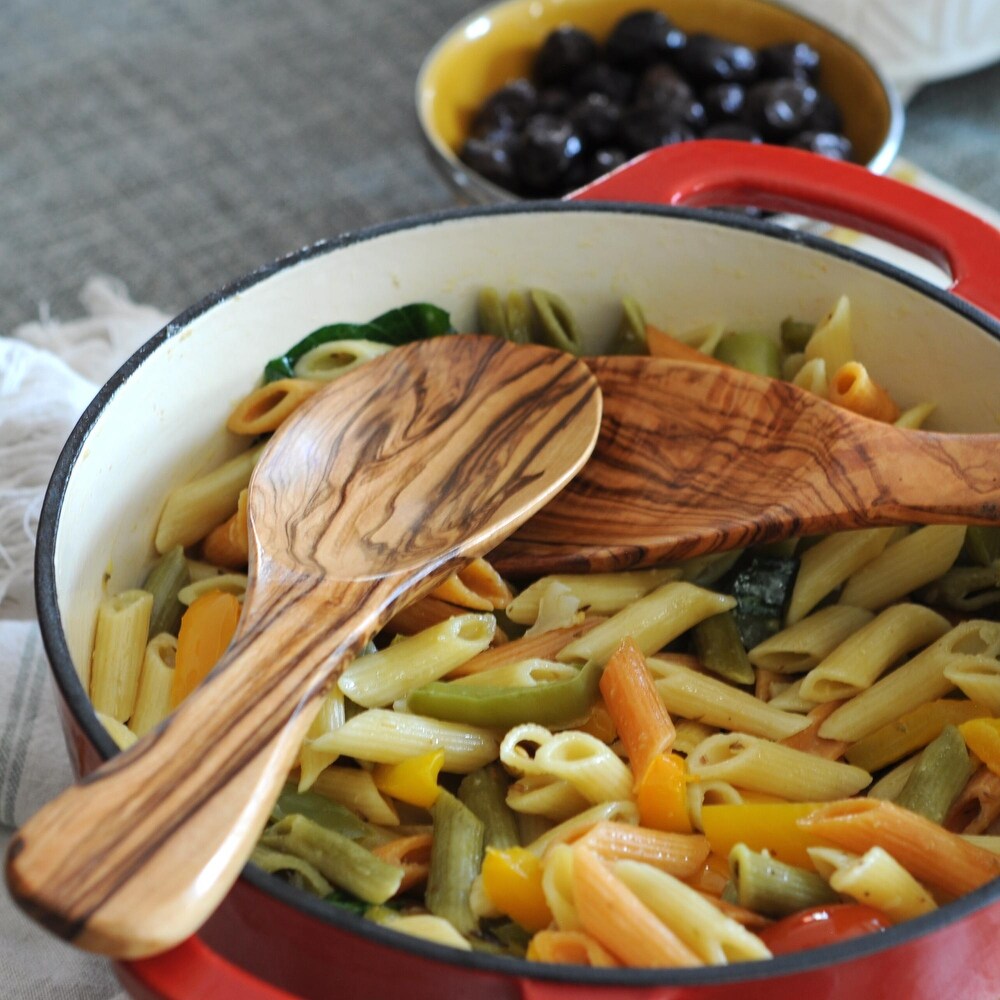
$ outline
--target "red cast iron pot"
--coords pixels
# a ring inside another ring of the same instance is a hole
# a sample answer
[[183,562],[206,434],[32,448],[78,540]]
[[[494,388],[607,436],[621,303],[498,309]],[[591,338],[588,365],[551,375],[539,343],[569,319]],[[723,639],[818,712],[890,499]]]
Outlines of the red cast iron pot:
[[[39,616],[75,767],[84,774],[115,751],[91,709],[77,672],[86,663],[103,570],[112,556],[111,590],[133,585],[151,556],[150,539],[161,499],[215,432],[215,460],[227,447],[220,428],[233,401],[254,381],[262,361],[334,315],[362,319],[408,300],[436,301],[450,308],[458,328],[472,328],[474,292],[483,284],[544,286],[563,293],[595,327],[610,326],[607,302],[629,293],[642,302],[650,319],[686,329],[714,318],[745,320],[748,328],[771,328],[787,314],[816,319],[842,292],[850,295],[857,317],[858,352],[904,404],[939,398],[940,427],[995,431],[1000,368],[1000,232],[948,204],[865,170],[784,149],[703,142],[653,152],[577,194],[574,201],[460,211],[386,226],[306,249],[254,273],[186,312],[141,348],[100,392],[74,431],[57,465],[41,515],[36,567]],[[404,936],[332,908],[249,866],[199,935],[164,955],[118,966],[121,979],[136,997],[272,1000],[289,997],[523,998],[527,1000],[745,1000],[896,996],[916,1000],[996,1000],[1000,993],[1000,882],[881,934],[764,962],[688,970],[619,970],[555,967],[462,952]],[[746,204],[809,215],[883,237],[948,269],[953,279],[950,293],[839,245],[763,222],[680,207]],[[104,504],[109,480],[119,496]]]

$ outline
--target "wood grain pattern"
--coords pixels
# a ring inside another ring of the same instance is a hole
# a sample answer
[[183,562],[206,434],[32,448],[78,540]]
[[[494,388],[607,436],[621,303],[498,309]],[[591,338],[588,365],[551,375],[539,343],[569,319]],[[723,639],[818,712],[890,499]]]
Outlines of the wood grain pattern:
[[199,690],[161,727],[42,809],[13,839],[8,856],[7,881],[18,904],[47,927],[82,947],[120,957],[139,957],[171,947],[198,929],[231,885],[248,856],[323,696],[345,664],[401,604],[430,590],[463,562],[488,550],[558,491],[582,465],[596,440],[601,408],[596,382],[584,363],[548,349],[516,347],[491,338],[451,336],[398,348],[336,381],[315,396],[276,434],[253,473],[248,506],[252,540],[251,578],[239,630],[224,660]]
[[642,357],[601,357],[589,360],[601,386],[605,413],[598,444],[589,463],[562,494],[508,539],[490,558],[500,571],[510,577],[646,566],[715,551],[836,530],[907,523],[1000,523],[1000,435],[945,435],[905,430],[859,417],[788,384],[724,368]]

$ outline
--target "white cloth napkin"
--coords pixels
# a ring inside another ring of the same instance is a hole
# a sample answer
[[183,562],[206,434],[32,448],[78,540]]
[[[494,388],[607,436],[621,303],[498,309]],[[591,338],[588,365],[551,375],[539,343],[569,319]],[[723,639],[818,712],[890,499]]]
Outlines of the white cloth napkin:
[[[101,276],[86,283],[80,297],[87,316],[70,322],[58,322],[43,311],[39,320],[17,328],[11,337],[0,337],[0,849],[5,853],[12,830],[73,780],[35,614],[32,571],[35,536],[44,491],[58,454],[77,418],[103,382],[142,343],[169,319],[156,309],[132,303],[122,283]],[[38,927],[17,910],[4,885],[0,890],[0,998],[12,1000],[124,1000],[125,995],[106,960],[77,951]]]

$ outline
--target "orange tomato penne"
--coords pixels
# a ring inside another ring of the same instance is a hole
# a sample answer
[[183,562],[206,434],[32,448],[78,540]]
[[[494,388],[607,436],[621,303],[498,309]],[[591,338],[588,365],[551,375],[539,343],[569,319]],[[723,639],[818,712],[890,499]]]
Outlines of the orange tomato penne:
[[466,566],[449,577],[431,592],[430,596],[459,606],[466,609],[490,611],[506,607],[513,598],[512,590],[487,560],[480,557],[473,560]]
[[573,895],[578,916],[584,929],[623,964],[635,967],[672,967],[697,966],[702,964],[696,955],[664,924],[618,879],[610,872],[593,852],[584,847],[573,846]]
[[591,936],[582,931],[558,930],[549,930],[538,931],[531,939],[528,946],[526,956],[528,960],[561,964],[583,965],[593,967],[615,967],[619,965],[615,958]]
[[405,873],[396,894],[405,892],[414,886],[426,881],[430,867],[430,859],[433,836],[430,832],[404,836],[372,848],[372,853],[384,861],[400,866]]
[[919,881],[952,896],[958,896],[976,889],[1000,874],[1000,857],[965,840],[959,835],[946,830],[930,820],[888,801],[867,799],[846,799],[823,805],[798,821],[799,827],[860,855],[876,845],[883,848]]
[[636,785],[640,784],[653,760],[671,749],[675,735],[674,724],[657,690],[643,653],[631,638],[625,638],[606,665],[600,680],[600,689],[629,759]]
[[449,674],[447,679],[452,679],[484,672],[498,667],[532,658],[550,659],[571,641],[585,634],[601,622],[603,618],[595,616],[578,625],[556,629],[530,636],[525,636],[485,650],[476,655]]
[[599,821],[575,843],[587,848],[605,860],[631,860],[643,862],[682,879],[693,877],[703,868],[711,849],[707,838],[699,834],[674,833],[616,822]]
[[325,385],[324,381],[296,378],[286,378],[267,383],[250,392],[237,404],[226,423],[227,429],[236,434],[253,436],[274,431],[302,403]]
[[239,496],[237,510],[228,520],[211,531],[202,542],[202,558],[213,565],[233,569],[245,568],[248,562],[249,540],[246,508],[247,490],[243,489]]
[[885,389],[872,380],[865,366],[856,361],[850,361],[840,367],[834,374],[829,384],[828,395],[830,401],[860,415],[884,422],[894,422],[898,417],[900,412],[898,407]]
[[831,760],[837,760],[843,756],[849,745],[844,741],[826,739],[819,736],[819,729],[828,716],[837,708],[845,702],[842,701],[830,701],[818,705],[806,714],[811,723],[803,730],[781,741],[782,745]]
[[650,355],[656,357],[719,366],[725,366],[723,362],[689,345],[665,332],[647,324],[646,329],[647,346]]
[[945,828],[954,832],[970,835],[983,834],[1000,815],[1000,777],[984,765],[978,768],[951,806],[944,822]]

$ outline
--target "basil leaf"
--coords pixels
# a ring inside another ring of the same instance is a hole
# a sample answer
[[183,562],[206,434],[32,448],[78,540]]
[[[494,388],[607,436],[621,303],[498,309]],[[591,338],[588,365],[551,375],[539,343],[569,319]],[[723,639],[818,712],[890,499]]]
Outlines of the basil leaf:
[[264,370],[264,382],[294,377],[294,364],[304,355],[320,345],[339,340],[368,340],[396,346],[431,337],[453,333],[449,314],[438,307],[427,303],[413,303],[389,311],[366,323],[338,323],[322,327],[309,334],[282,355],[269,361]]

